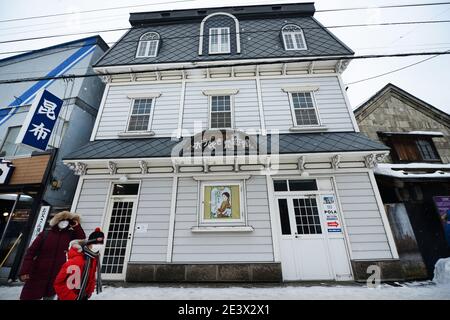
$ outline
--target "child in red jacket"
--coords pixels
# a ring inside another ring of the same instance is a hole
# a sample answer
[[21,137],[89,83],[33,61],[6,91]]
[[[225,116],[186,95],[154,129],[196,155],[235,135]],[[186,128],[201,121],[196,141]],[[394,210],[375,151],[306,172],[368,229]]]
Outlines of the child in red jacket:
[[88,240],[75,240],[70,243],[69,247],[69,251],[67,255],[68,260],[62,267],[55,280],[54,284],[54,288],[59,300],[88,300],[97,286],[97,295],[101,290],[100,254],[104,239],[104,235],[98,227],[94,232],[90,234]]

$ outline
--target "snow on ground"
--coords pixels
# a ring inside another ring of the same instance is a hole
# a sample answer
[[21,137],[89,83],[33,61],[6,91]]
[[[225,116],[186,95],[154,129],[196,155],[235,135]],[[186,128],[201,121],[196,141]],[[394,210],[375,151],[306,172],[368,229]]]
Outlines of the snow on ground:
[[[339,285],[335,284],[324,284],[310,285],[296,284],[274,285],[233,285],[227,286],[223,285],[217,286],[209,285],[143,285],[122,287],[114,286],[105,286],[103,292],[98,295],[94,294],[92,299],[99,300],[188,300],[220,300],[232,298],[238,300],[261,300],[265,299],[270,300],[284,299],[289,300],[372,300],[385,299],[389,300],[408,299],[428,299],[437,300],[446,299],[450,300],[450,284],[437,285],[430,281],[422,282],[401,283],[394,286],[383,284],[377,288],[369,288],[364,285],[352,284]],[[0,286],[0,300],[10,300],[18,299],[22,286]]]

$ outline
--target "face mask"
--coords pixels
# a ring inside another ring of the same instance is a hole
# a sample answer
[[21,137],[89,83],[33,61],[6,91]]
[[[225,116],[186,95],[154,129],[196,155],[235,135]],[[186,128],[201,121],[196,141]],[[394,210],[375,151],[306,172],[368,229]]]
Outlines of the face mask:
[[103,245],[101,244],[93,244],[92,246],[91,244],[90,250],[94,252],[100,252],[103,247]]
[[69,226],[69,221],[67,220],[62,220],[64,221],[60,221],[58,224],[58,226],[60,229],[64,229],[67,228],[68,224]]

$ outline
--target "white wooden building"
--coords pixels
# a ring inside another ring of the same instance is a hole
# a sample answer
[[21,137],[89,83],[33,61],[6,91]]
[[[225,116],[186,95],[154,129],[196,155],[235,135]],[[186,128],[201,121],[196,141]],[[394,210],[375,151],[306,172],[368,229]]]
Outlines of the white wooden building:
[[132,29],[94,65],[95,71],[103,76],[107,84],[90,143],[63,160],[81,177],[71,210],[82,214],[84,227],[89,231],[100,225],[108,237],[103,255],[103,278],[131,281],[225,281],[361,280],[368,277],[366,270],[369,265],[378,264],[385,279],[395,277],[398,255],[372,171],[373,165],[389,151],[386,147],[360,134],[340,76],[354,53],[314,19],[314,4],[293,4],[198,9],[130,14]]

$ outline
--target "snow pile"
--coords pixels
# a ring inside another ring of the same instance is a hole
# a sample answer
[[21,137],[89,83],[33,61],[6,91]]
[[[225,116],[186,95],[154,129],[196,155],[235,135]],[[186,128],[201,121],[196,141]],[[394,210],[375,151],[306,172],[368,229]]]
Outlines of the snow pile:
[[439,285],[450,285],[450,257],[448,258],[443,258],[439,259],[435,265],[434,275],[433,282],[434,282]]

